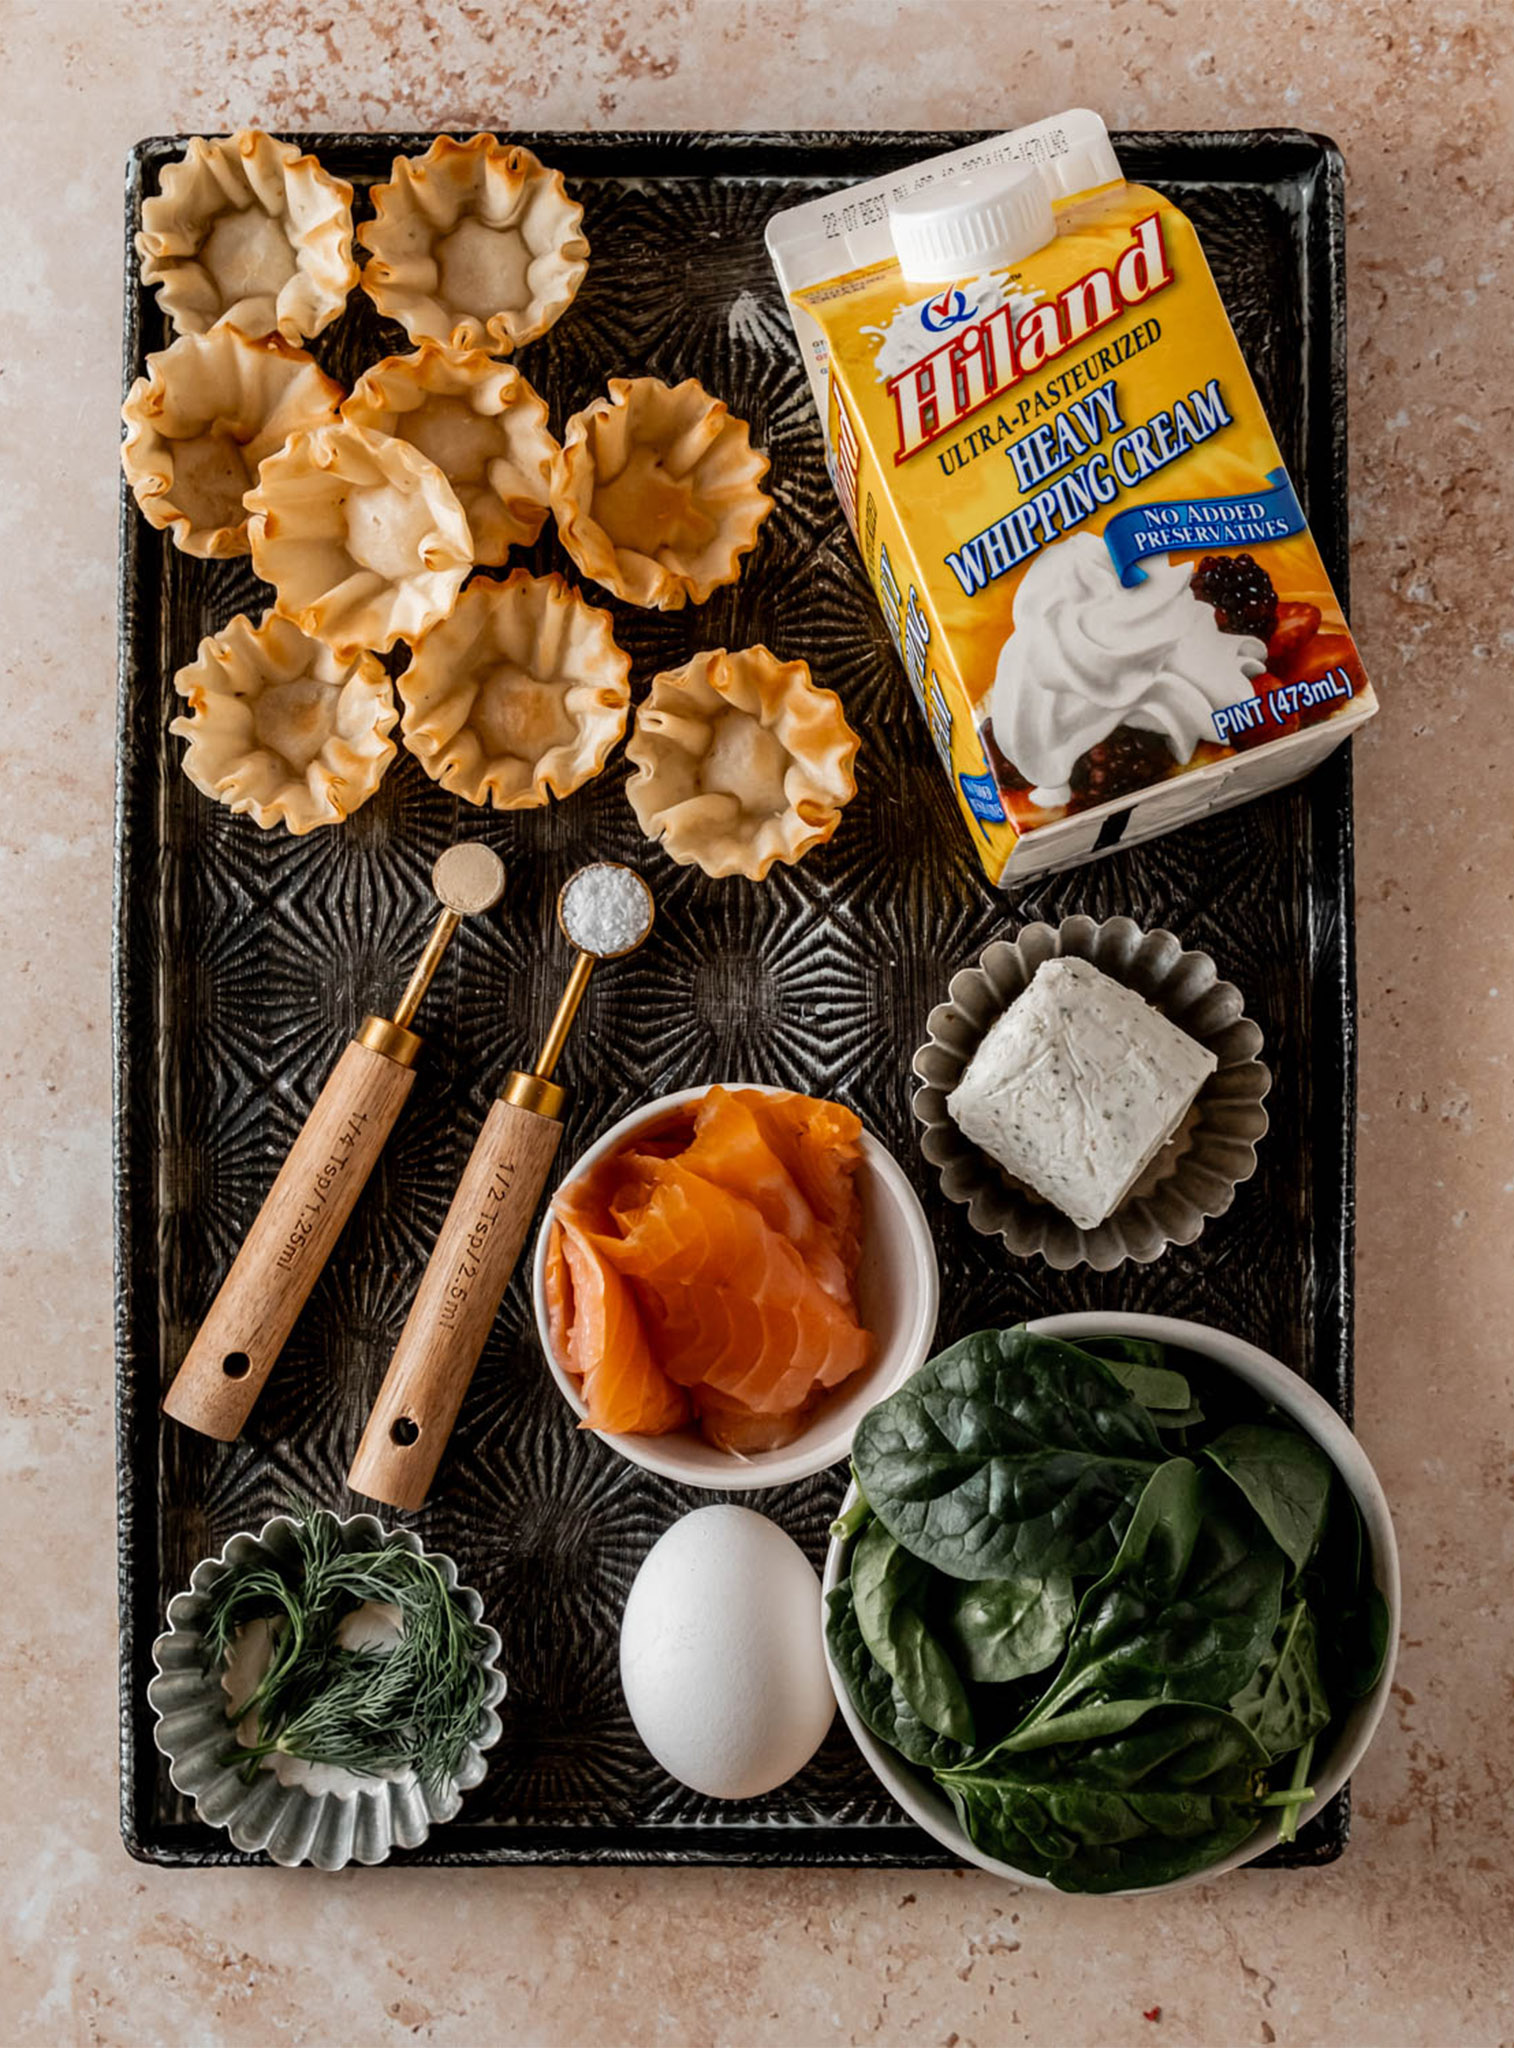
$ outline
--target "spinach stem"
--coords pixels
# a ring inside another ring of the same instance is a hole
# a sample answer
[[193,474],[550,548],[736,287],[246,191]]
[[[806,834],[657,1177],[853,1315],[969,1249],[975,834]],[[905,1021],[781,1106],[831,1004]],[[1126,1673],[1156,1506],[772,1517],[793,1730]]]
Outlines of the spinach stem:
[[1290,1793],[1305,1793],[1304,1797],[1297,1799],[1286,1807],[1279,1828],[1279,1843],[1296,1840],[1300,1811],[1313,1795],[1312,1789],[1304,1786],[1312,1765],[1316,1739],[1311,1735],[1298,1751],[1289,1788]]
[[869,1518],[871,1510],[854,1466],[852,1470],[852,1485],[856,1495],[851,1504],[831,1522],[828,1532],[832,1539],[846,1542],[858,1534]]

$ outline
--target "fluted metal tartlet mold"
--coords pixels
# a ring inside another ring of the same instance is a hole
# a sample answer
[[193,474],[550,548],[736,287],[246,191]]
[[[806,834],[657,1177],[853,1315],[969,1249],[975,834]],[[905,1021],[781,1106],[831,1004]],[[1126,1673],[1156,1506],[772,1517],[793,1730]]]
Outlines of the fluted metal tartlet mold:
[[148,1698],[156,1716],[155,1745],[167,1757],[173,1786],[193,1799],[199,1819],[226,1830],[238,1850],[265,1853],[279,1865],[339,1869],[350,1863],[381,1864],[395,1846],[412,1850],[424,1843],[433,1824],[450,1820],[460,1808],[463,1794],[481,1781],[487,1768],[483,1754],[501,1737],[501,1722],[494,1709],[506,1691],[498,1632],[482,1623],[483,1603],[475,1590],[461,1585],[453,1559],[424,1547],[410,1530],[389,1531],[372,1515],[337,1521],[341,1547],[346,1553],[396,1541],[439,1566],[450,1593],[485,1634],[482,1664],[490,1676],[476,1734],[457,1776],[433,1793],[415,1779],[365,1781],[353,1792],[320,1791],[281,1783],[272,1770],[259,1771],[249,1785],[223,1759],[233,1738],[220,1671],[203,1669],[203,1631],[210,1589],[228,1565],[260,1559],[288,1565],[296,1550],[296,1524],[289,1517],[275,1517],[256,1535],[245,1531],[230,1538],[220,1556],[204,1560],[194,1569],[188,1590],[169,1600],[167,1631],[155,1640]]
[[[1157,1259],[1169,1244],[1187,1245],[1232,1205],[1237,1187],[1255,1171],[1257,1145],[1269,1126],[1263,1103],[1272,1077],[1260,1058],[1264,1039],[1235,985],[1221,979],[1210,955],[1186,949],[1169,930],[1144,931],[1126,916],[1099,922],[1079,914],[1055,926],[1032,922],[1013,941],[996,941],[949,982],[949,1000],[930,1011],[927,1042],[914,1055],[913,1069],[923,1083],[912,1099],[924,1157],[937,1168],[944,1195],[965,1207],[974,1230],[1001,1237],[1011,1254],[1041,1257],[1057,1271],[1085,1264],[1100,1272]],[[1178,1133],[1120,1208],[1094,1229],[1083,1229],[1017,1181],[958,1129],[945,1104],[989,1028],[1025,989],[1042,963],[1056,956],[1080,957],[1135,991],[1215,1055],[1219,1063]]]

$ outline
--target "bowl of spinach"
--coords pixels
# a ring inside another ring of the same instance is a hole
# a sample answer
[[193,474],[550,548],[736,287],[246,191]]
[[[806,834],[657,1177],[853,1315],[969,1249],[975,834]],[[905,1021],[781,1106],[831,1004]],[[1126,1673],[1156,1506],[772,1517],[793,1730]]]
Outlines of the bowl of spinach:
[[1206,1881],[1290,1838],[1344,1783],[1368,1746],[1386,1705],[1398,1633],[1400,1576],[1391,1518],[1379,1481],[1347,1424],[1295,1373],[1251,1344],[1191,1322],[1134,1314],[1088,1312],[972,1335],[949,1347],[863,1418],[853,1442],[853,1482],[833,1529],[825,1576],[827,1655],[841,1710],[872,1769],[910,1817],[970,1863],[1022,1883],[1090,1893],[1134,1893]]

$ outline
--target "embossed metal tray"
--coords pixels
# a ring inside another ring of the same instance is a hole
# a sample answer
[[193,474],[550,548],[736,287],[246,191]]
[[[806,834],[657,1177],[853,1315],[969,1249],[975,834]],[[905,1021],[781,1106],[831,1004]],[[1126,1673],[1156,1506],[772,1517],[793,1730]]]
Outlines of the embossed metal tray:
[[[549,811],[498,815],[459,804],[402,753],[377,796],[343,829],[268,835],[199,796],[179,769],[172,678],[205,633],[267,600],[247,564],[190,560],[123,504],[115,1029],[123,1833],[133,1855],[160,1863],[246,1863],[173,1789],[151,1739],[149,1650],[167,1601],[199,1560],[297,1497],[350,1511],[343,1479],[429,1247],[481,1117],[507,1069],[528,1060],[564,974],[550,906],[567,871],[597,855],[637,863],[657,888],[660,923],[643,953],[597,977],[564,1065],[575,1094],[560,1164],[650,1094],[720,1079],[781,1082],[848,1101],[890,1145],[923,1195],[941,1253],[943,1342],[981,1325],[1062,1309],[1114,1305],[1212,1320],[1291,1360],[1344,1413],[1351,1408],[1353,994],[1350,763],[1344,749],[1303,785],[1007,897],[986,887],[874,609],[824,470],[820,433],[761,235],[772,210],[972,139],[964,134],[526,136],[584,201],[592,267],[571,314],[517,358],[561,423],[613,374],[697,375],[746,419],[772,459],[776,509],[737,586],[668,616],[612,605],[638,684],[704,646],[765,641],[839,691],[864,738],[860,790],[833,842],[758,886],[676,868],[638,835],[618,758],[598,781]],[[520,1275],[499,1317],[419,1533],[456,1559],[503,1636],[505,1733],[484,1783],[411,1863],[624,1862],[935,1865],[951,1861],[883,1797],[840,1724],[800,1778],[767,1799],[724,1807],[669,1782],[635,1738],[617,1683],[618,1614],[634,1571],[658,1533],[701,1500],[624,1462],[573,1424],[541,1361]],[[951,974],[1006,928],[1079,910],[1167,926],[1213,955],[1262,1024],[1276,1078],[1258,1176],[1194,1247],[1106,1277],[1011,1262],[938,1196],[911,1121],[909,1059]],[[423,1070],[398,1131],[241,1442],[226,1447],[161,1421],[160,1398],[322,1080],[363,1013],[392,999],[428,923],[430,863],[461,835],[485,837],[510,863],[510,891],[500,913],[464,926],[425,1009]],[[1342,169],[1331,145],[1299,133],[1117,136],[1130,175],[1173,192],[1194,217],[1338,590],[1346,590]],[[125,377],[171,337],[130,251],[139,204],[184,140],[158,137],[134,151],[128,171]],[[358,293],[314,352],[343,381],[406,341]],[[297,136],[360,193],[429,136]],[[841,1471],[750,1499],[795,1534],[818,1565]],[[1339,1800],[1276,1862],[1315,1863],[1340,1854],[1348,1821]],[[530,562],[572,572],[548,529]]]

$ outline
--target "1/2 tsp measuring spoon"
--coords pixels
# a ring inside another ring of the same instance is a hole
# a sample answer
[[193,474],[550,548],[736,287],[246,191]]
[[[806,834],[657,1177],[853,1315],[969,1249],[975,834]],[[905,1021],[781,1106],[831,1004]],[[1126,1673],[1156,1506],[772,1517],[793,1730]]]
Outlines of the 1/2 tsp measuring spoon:
[[[651,930],[655,913],[651,890],[633,870],[606,861],[578,870],[558,895],[558,922],[579,955],[532,1070],[512,1072],[485,1120],[441,1229],[348,1475],[351,1490],[394,1507],[413,1511],[423,1505],[521,1250],[560,1140],[567,1091],[551,1078],[597,959],[621,958],[637,949]],[[641,912],[620,928],[591,918],[575,921],[570,894],[595,877],[618,876],[627,901]]]

